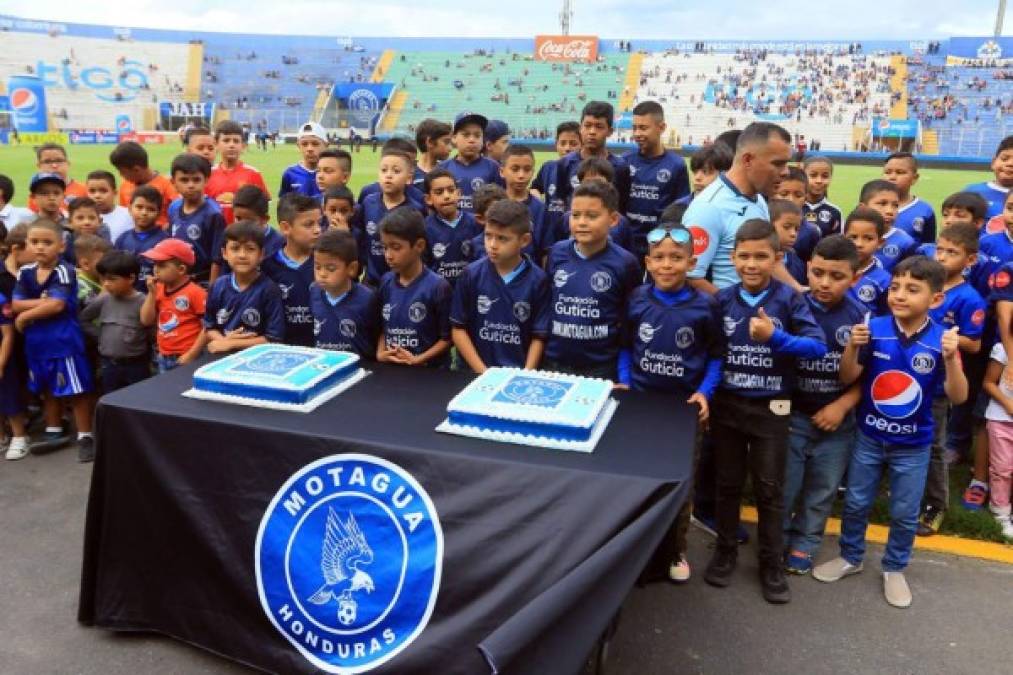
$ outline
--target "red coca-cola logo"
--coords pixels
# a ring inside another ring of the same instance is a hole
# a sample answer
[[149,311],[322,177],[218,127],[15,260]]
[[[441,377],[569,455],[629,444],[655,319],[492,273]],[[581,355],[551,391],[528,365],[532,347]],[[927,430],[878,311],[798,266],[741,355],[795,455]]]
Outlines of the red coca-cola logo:
[[597,58],[598,40],[596,36],[537,36],[535,50],[535,58],[544,61],[592,61]]

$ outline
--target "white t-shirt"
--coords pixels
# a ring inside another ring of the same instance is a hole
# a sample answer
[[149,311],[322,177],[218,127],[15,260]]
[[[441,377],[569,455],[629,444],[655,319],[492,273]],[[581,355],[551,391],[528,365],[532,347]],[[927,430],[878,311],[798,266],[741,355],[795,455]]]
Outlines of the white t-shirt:
[[119,235],[134,228],[134,224],[127,208],[122,206],[116,206],[113,211],[106,214],[102,214],[102,221],[109,229],[112,243],[116,241]]
[[16,207],[8,203],[0,211],[0,222],[3,222],[8,231],[12,229],[18,224],[32,221],[37,216],[33,212],[26,208]]
[[[1013,422],[1013,419],[1002,405],[994,399],[990,399],[985,414],[986,420],[1009,422]],[[989,358],[1005,366],[1008,362],[1007,355],[1001,342],[999,342],[994,345]],[[999,389],[1006,396],[1013,398],[1013,392],[1000,376]]]

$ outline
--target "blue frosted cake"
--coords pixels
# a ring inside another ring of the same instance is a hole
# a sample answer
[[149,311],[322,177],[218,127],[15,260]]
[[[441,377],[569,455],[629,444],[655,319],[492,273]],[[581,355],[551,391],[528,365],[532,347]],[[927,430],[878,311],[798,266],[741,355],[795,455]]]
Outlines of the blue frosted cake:
[[489,368],[449,402],[447,419],[437,427],[437,431],[498,441],[550,448],[592,452],[618,404],[610,396],[612,385],[611,381],[555,373],[509,368]]
[[261,407],[295,411],[308,412],[349,387],[367,374],[360,366],[358,355],[352,353],[291,346],[279,344],[264,344],[251,347],[201,367],[194,373],[194,387],[183,394],[188,397]]

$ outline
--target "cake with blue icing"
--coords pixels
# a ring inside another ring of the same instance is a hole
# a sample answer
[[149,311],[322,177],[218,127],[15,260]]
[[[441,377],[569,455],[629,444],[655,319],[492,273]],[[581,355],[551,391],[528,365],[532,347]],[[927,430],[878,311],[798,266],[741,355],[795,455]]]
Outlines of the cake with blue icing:
[[617,405],[616,401],[610,397],[612,385],[611,381],[556,373],[509,368],[490,368],[478,377],[449,402],[447,419],[437,427],[437,431],[497,441],[560,449],[591,452],[605,429]]
[[276,409],[307,412],[351,386],[367,374],[360,366],[358,355],[349,352],[333,351],[279,344],[263,344],[250,347],[201,367],[194,373],[193,388],[183,394],[188,397]]

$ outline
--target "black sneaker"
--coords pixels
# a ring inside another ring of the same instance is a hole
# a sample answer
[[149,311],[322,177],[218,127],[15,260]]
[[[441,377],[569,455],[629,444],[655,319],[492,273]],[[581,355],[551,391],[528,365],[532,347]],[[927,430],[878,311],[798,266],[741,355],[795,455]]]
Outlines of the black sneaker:
[[717,548],[714,553],[706,569],[704,576],[705,581],[709,584],[716,587],[726,587],[730,584],[732,575],[736,567],[737,559],[737,553],[734,551],[728,551]]
[[920,516],[916,531],[917,536],[931,536],[937,533],[941,527],[944,518],[945,512],[940,510],[930,505],[925,507]]
[[94,438],[90,436],[88,436],[78,439],[78,461],[81,463],[88,463],[93,461],[95,456]]
[[42,455],[50,453],[65,447],[71,439],[69,434],[62,430],[58,432],[45,432],[33,442],[29,446],[29,451],[34,455]]
[[768,602],[774,604],[784,604],[790,602],[791,598],[790,588],[784,573],[780,566],[774,565],[762,566],[760,572],[760,580],[764,599]]

